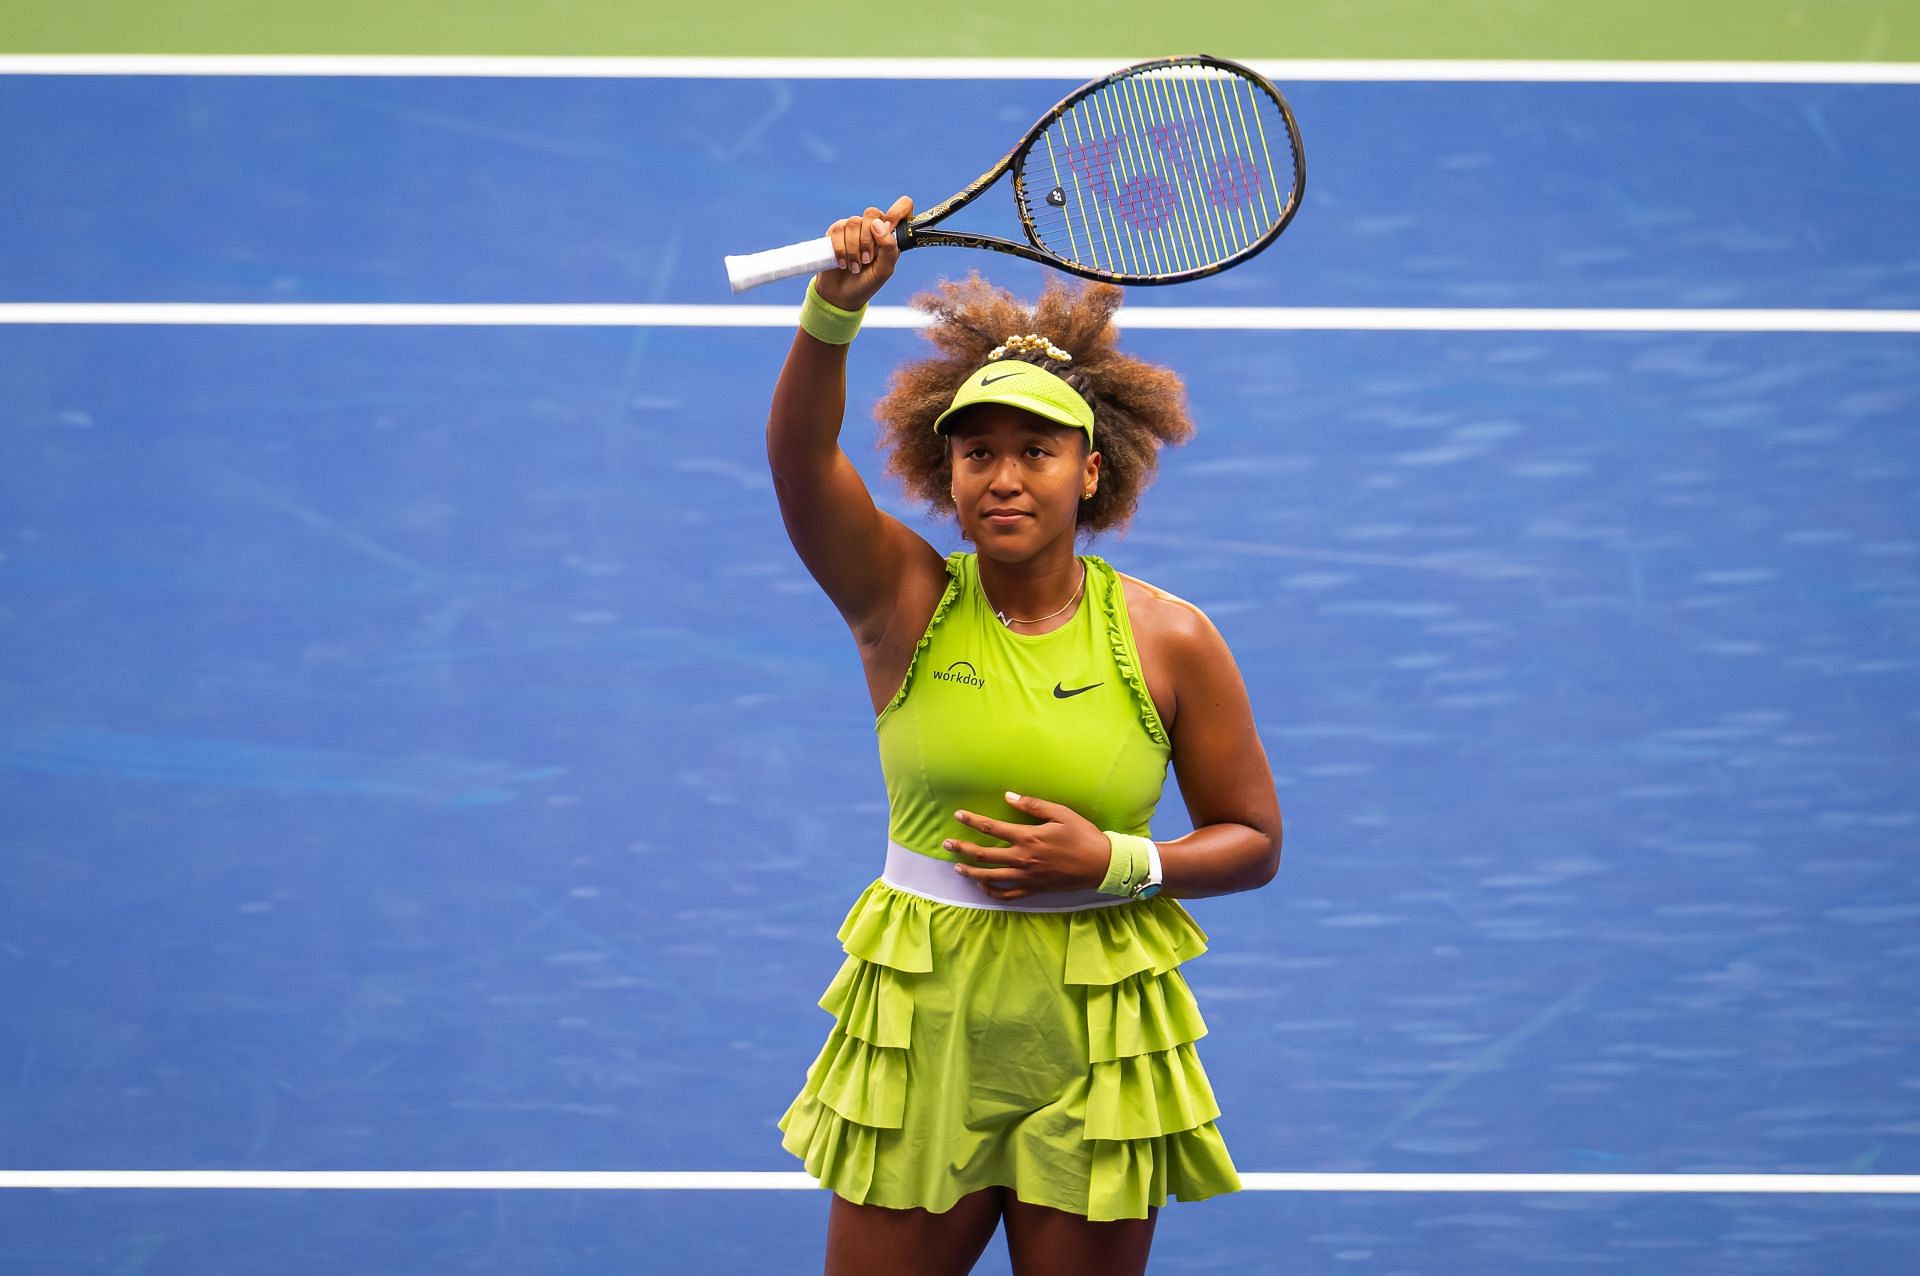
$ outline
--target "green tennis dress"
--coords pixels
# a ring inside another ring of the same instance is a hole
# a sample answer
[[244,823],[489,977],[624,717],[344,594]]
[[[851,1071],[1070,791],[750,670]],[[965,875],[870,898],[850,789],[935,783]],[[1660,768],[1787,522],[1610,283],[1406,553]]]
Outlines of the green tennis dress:
[[1179,966],[1206,950],[1206,935],[1180,903],[1163,895],[1139,902],[1081,892],[996,903],[946,866],[945,839],[983,840],[951,817],[957,808],[1025,824],[1003,799],[1008,790],[1068,805],[1103,829],[1146,836],[1172,751],[1142,676],[1118,576],[1101,558],[1085,556],[1086,593],[1071,623],[1046,635],[1016,635],[997,621],[979,585],[977,558],[959,553],[947,559],[948,585],[898,691],[875,726],[891,808],[887,872],[861,893],[837,933],[847,957],[818,1003],[835,1021],[798,1094],[779,1121],[784,1144],[826,1188],[853,1202],[945,1212],[967,1193],[1001,1184],[1022,1200],[1101,1220],[1142,1217],[1168,1199],[1201,1200],[1242,1186],[1215,1122],[1220,1113],[1194,1044],[1207,1030]]

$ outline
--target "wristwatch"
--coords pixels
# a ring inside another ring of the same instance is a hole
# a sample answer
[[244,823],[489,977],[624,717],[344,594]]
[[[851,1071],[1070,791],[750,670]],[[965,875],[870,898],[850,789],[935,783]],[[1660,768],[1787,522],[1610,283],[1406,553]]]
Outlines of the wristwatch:
[[1144,901],[1160,893],[1162,886],[1163,872],[1157,844],[1148,838],[1147,842],[1149,863],[1146,875],[1142,881],[1133,888],[1132,897],[1136,902]]

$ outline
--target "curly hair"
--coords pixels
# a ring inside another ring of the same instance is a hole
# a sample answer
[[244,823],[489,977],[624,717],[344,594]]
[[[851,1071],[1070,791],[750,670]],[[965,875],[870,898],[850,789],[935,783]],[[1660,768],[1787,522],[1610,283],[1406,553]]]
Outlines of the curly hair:
[[909,495],[942,512],[953,512],[949,439],[932,428],[968,376],[988,361],[989,352],[1016,334],[1039,333],[1072,356],[1071,363],[1056,362],[1040,354],[1006,356],[1037,364],[1061,377],[1094,406],[1094,447],[1103,455],[1098,488],[1079,508],[1079,528],[1093,533],[1125,527],[1156,470],[1159,448],[1184,443],[1192,434],[1183,381],[1171,370],[1119,353],[1111,318],[1123,301],[1122,289],[1110,284],[1079,285],[1051,278],[1032,307],[973,273],[961,282],[946,280],[911,301],[935,320],[923,334],[939,352],[898,368],[873,412],[881,427],[878,445],[887,456],[887,471],[901,479]]

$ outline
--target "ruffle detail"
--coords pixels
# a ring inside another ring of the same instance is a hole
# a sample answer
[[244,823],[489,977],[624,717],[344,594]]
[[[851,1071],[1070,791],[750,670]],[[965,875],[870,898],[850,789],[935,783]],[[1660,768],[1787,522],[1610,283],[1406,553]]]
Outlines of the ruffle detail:
[[1207,951],[1207,935],[1186,910],[1173,900],[1159,897],[1142,903],[1083,910],[1071,914],[1064,979],[1070,984],[1113,985],[1145,970],[1162,974]]
[[817,1004],[832,1015],[849,1035],[875,1046],[904,1050],[909,1045],[914,1004],[906,979],[897,969],[849,954]]
[[1164,1050],[1200,1040],[1208,1031],[1196,1000],[1183,978],[1170,979],[1148,970],[1111,985],[1087,988],[1087,1019],[1090,1061],[1095,1064]]
[[1213,1121],[1221,1114],[1197,1054],[1191,1043],[1172,1048],[1093,1064],[1093,1073],[1087,1107],[1085,1138],[1099,1140],[1136,1140],[1181,1132]]
[[933,634],[960,595],[963,551],[948,555],[945,561],[948,581],[942,596],[917,643],[901,682],[892,698],[875,720],[883,719],[905,700],[911,688],[920,658],[930,644]]
[[792,1103],[777,1124],[783,1132],[782,1148],[801,1159],[807,1172],[826,1187],[855,1202],[865,1202],[873,1192],[876,1167],[879,1131],[845,1119],[804,1091]]
[[1095,556],[1087,556],[1088,569],[1101,571],[1107,586],[1096,592],[1104,602],[1106,626],[1116,667],[1134,696],[1143,725],[1152,739],[1163,748],[1171,749],[1170,741],[1141,671],[1126,610],[1124,584],[1108,563]]
[[[1195,1045],[1208,1029],[1178,965],[1206,951],[1206,934],[1178,902],[1165,898],[1062,915],[992,915],[934,902],[875,880],[856,900],[839,932],[847,956],[817,1003],[835,1020],[802,1090],[779,1120],[783,1145],[825,1187],[854,1202],[942,1210],[966,1192],[1001,1182],[1032,1201],[1099,1219],[1142,1218],[1169,1199],[1196,1200],[1239,1189],[1240,1182],[1215,1123],[1220,1113]],[[1085,1000],[1087,1069],[1049,1105],[1052,1134],[1015,1127],[1019,1150],[1003,1159],[949,1140],[977,1128],[964,1072],[944,1076],[955,1043],[926,1040],[913,1055],[916,1003],[924,984],[973,967],[936,971],[935,944],[961,961],[990,961],[1004,939],[974,935],[974,926],[1065,926],[1045,946],[1065,967],[1060,994]],[[908,1127],[909,1067],[931,1069],[916,1085],[912,1126]],[[962,1175],[943,1167],[972,1166]]]
[[933,904],[924,897],[893,889],[877,878],[857,899],[836,934],[846,952],[855,957],[907,973],[926,973],[933,969],[928,910]]
[[808,1072],[806,1089],[822,1104],[845,1119],[878,1129],[897,1129],[902,1125],[906,1092],[906,1069],[905,1048],[879,1047],[851,1035],[837,1024]]
[[848,955],[817,1003],[836,1020],[821,1051],[807,1071],[805,1086],[780,1119],[783,1148],[802,1159],[807,1172],[836,1193],[860,1203],[873,1195],[880,1133],[903,1125],[907,1087],[907,1054],[914,1015],[913,978],[933,968],[927,899],[895,890],[876,879],[855,901],[837,933]]
[[1143,1217],[1168,1199],[1195,1200],[1240,1189],[1240,1182],[1215,1123],[1221,1113],[1194,1044],[1208,1032],[1196,1000],[1177,967],[1207,950],[1207,934],[1178,902],[1162,898],[1140,904],[1073,914],[1068,939],[1067,981],[1086,985],[1086,1021],[1091,1072],[1083,1133],[1092,1150],[1086,1215],[1095,1221]]
[[1163,1137],[1125,1141],[1094,1142],[1087,1215],[1092,1222],[1147,1217],[1149,1208],[1162,1206],[1169,1197],[1190,1202],[1240,1190],[1242,1184],[1217,1127],[1212,1123]]

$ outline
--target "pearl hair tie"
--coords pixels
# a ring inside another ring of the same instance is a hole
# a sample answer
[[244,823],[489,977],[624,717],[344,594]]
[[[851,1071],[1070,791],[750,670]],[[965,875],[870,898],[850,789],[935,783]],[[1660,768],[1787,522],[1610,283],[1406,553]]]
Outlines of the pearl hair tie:
[[1042,352],[1052,361],[1064,363],[1071,362],[1072,355],[1053,344],[1050,339],[1039,334],[1028,334],[1023,336],[1009,336],[1004,344],[991,351],[988,357],[989,361],[999,360],[1010,354],[1028,354]]

